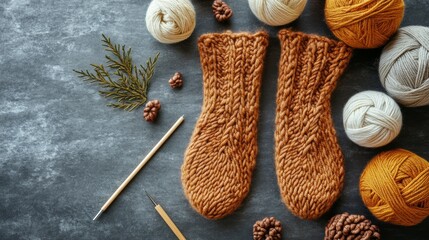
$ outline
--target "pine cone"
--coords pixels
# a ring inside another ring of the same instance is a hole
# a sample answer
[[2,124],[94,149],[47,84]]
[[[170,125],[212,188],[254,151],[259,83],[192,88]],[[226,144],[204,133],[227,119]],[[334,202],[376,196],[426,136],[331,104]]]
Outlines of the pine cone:
[[362,215],[351,215],[348,213],[339,214],[332,217],[325,229],[325,235],[324,240],[377,240],[381,238],[380,236],[379,229],[376,225],[372,225],[371,221],[367,219]]
[[214,0],[213,4],[212,5],[213,12],[215,17],[218,22],[222,22],[227,20],[232,16],[233,12],[231,8],[224,2],[221,0]]
[[277,220],[273,217],[268,218],[268,217],[256,222],[253,227],[253,239],[256,240],[280,240],[281,238],[281,233],[282,229],[280,221]]
[[175,89],[173,88],[181,88],[183,84],[182,74],[180,72],[176,72],[173,76],[174,77],[170,78],[169,83],[171,87],[171,88]]
[[161,107],[159,100],[154,100],[147,102],[147,103],[144,109],[143,115],[145,120],[151,122],[155,121],[157,117],[159,111]]

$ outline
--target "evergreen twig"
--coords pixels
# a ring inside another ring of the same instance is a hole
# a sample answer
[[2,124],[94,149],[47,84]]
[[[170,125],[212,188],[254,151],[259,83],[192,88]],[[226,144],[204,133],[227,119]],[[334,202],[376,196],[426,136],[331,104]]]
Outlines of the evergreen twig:
[[[133,65],[131,54],[131,47],[127,50],[125,45],[116,44],[112,43],[110,39],[103,34],[102,37],[103,37],[102,41],[106,51],[110,52],[113,56],[106,55],[107,63],[107,67],[114,71],[112,74],[102,65],[92,64],[93,72],[86,70],[72,70],[75,72],[84,80],[92,83],[96,83],[104,89],[99,91],[100,95],[115,100],[115,102],[109,103],[108,106],[131,111],[143,105],[147,100],[147,93],[150,83],[150,81],[154,73],[155,66],[159,56],[158,52],[153,59],[149,58],[146,63],[146,66],[140,65],[139,66]],[[116,81],[111,78],[115,75],[117,79]]]

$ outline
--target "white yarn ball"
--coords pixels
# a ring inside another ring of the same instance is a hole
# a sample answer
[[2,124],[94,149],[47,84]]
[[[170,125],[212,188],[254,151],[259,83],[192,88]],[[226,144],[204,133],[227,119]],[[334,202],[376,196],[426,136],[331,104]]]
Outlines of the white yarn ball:
[[306,5],[307,0],[249,0],[249,5],[251,10],[256,17],[261,21],[269,25],[274,26],[278,26],[287,24],[297,19],[302,13]]
[[148,7],[146,14],[146,25],[148,30],[155,39],[162,43],[166,43],[168,44],[180,42],[190,37],[195,28],[196,22],[196,15],[195,10],[192,4],[189,0],[153,0]]
[[382,84],[385,88],[389,95],[405,106],[414,107],[429,105],[429,28],[421,26],[408,26],[400,29],[392,40],[383,50],[380,60],[379,69],[380,79]]
[[346,104],[343,110],[343,122],[346,134],[353,142],[361,146],[371,148],[384,146],[392,141],[400,132],[402,125],[402,115],[398,104],[390,97],[382,92],[370,91],[363,91],[351,97]]

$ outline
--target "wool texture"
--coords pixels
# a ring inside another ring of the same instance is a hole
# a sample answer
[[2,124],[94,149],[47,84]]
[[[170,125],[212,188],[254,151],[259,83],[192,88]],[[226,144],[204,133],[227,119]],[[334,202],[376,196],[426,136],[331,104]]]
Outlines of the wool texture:
[[203,74],[203,85],[204,95],[202,111],[196,125],[185,155],[182,167],[182,183],[185,194],[194,209],[206,218],[213,219],[223,218],[237,209],[249,191],[252,174],[256,162],[257,148],[257,127],[259,112],[260,87],[265,54],[268,43],[268,33],[260,32],[254,34],[225,32],[221,34],[205,34],[200,37],[198,44]]
[[307,0],[249,0],[249,6],[254,15],[261,21],[268,25],[273,26],[278,26],[287,24],[297,19],[303,12],[307,2]]
[[304,219],[317,219],[330,208],[339,196],[342,188],[344,175],[343,156],[337,140],[331,117],[330,102],[331,95],[339,78],[347,66],[352,54],[352,49],[342,42],[338,42],[324,37],[285,30],[280,30],[279,35],[281,45],[277,97],[275,141],[275,163],[278,182],[283,200],[292,213]]
[[380,47],[386,43],[393,34],[397,31],[402,21],[404,13],[404,0],[326,0],[325,7],[325,14],[326,22],[335,36],[350,46],[356,48],[375,48]]
[[400,131],[402,126],[402,116],[400,108],[392,98],[382,92],[372,91],[363,91],[351,97],[346,104],[343,110],[343,122],[345,131],[348,137],[355,143],[361,146],[372,148],[384,146],[396,138]]
[[408,107],[415,107],[429,105],[429,28],[421,26],[408,26],[400,29],[391,41],[384,48],[381,55],[379,67],[379,73],[381,82],[390,96],[391,96],[401,104]]
[[401,149],[397,149],[378,154],[368,163],[363,172],[360,179],[360,192],[363,202],[375,217],[382,221],[394,224],[406,226],[412,226],[422,222],[425,218],[429,216],[429,162],[415,154],[409,151]]
[[196,15],[195,10],[192,4],[189,0],[152,0],[147,10],[145,19],[147,28],[148,30],[155,39],[162,43],[170,44],[182,41],[190,37],[195,28],[196,22]]

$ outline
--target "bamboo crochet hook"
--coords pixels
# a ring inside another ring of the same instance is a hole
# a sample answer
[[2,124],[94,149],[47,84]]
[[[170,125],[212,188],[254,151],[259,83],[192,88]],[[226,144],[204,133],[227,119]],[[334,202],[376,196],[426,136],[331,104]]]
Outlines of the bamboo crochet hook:
[[95,220],[106,210],[122,191],[127,185],[141,169],[151,158],[156,152],[172,134],[184,120],[184,116],[181,116],[168,131],[154,147],[141,162],[132,172],[119,187],[107,201],[102,207],[95,217],[92,219]]
[[145,191],[145,192],[148,197],[155,207],[156,210],[163,219],[173,232],[179,240],[186,240],[186,239],[175,224],[167,214],[161,206],[162,205],[157,204],[151,196]]

